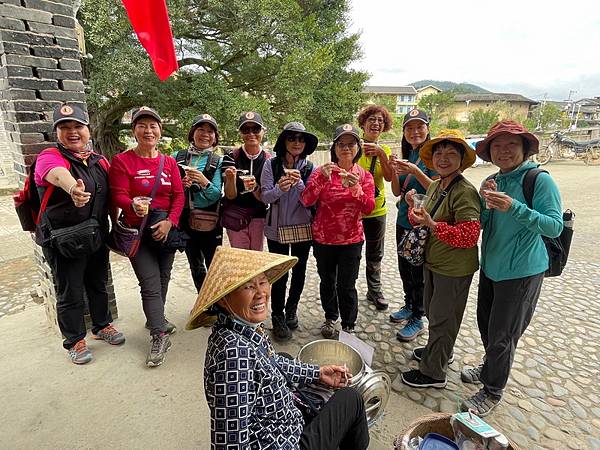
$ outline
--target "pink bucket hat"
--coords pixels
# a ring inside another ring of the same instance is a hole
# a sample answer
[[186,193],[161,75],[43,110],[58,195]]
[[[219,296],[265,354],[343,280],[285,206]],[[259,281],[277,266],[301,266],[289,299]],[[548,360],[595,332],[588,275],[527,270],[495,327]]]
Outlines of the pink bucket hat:
[[485,139],[476,143],[476,154],[485,161],[491,162],[490,150],[489,147],[492,140],[497,137],[503,134],[509,134],[518,135],[525,139],[530,143],[529,148],[526,158],[539,152],[539,140],[521,124],[515,121],[509,120],[504,120],[496,123],[489,131]]

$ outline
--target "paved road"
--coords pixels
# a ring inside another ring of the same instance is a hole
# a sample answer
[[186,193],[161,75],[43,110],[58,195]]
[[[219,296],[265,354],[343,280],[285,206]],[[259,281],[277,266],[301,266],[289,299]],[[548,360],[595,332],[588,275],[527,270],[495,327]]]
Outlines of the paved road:
[[[568,267],[561,277],[546,280],[534,319],[519,345],[512,373],[503,402],[490,417],[490,422],[507,433],[516,443],[527,449],[600,449],[600,360],[600,258],[597,253],[597,243],[600,239],[600,209],[596,207],[600,184],[600,168],[584,166],[582,162],[557,162],[546,166],[561,188],[564,205],[576,211],[575,236]],[[397,326],[388,322],[388,312],[379,312],[365,301],[366,285],[363,268],[358,287],[361,300],[357,335],[376,348],[374,367],[386,370],[395,381],[393,387],[396,392],[433,410],[455,412],[459,398],[475,392],[476,388],[460,382],[461,366],[477,364],[483,355],[475,318],[477,276],[473,281],[469,302],[455,349],[456,361],[450,366],[449,383],[446,389],[415,390],[402,385],[396,378],[400,371],[417,366],[409,357],[413,346],[426,344],[426,336],[420,336],[415,343],[400,343],[395,338]],[[34,267],[29,238],[18,230],[9,197],[1,197],[0,205],[0,246],[3,269],[0,273],[0,316],[17,313],[34,304],[29,293],[35,286],[37,273]],[[301,345],[320,336],[319,327],[322,321],[315,264],[311,257],[300,313],[301,324],[293,339],[293,345]],[[395,259],[394,234],[395,210],[388,215],[388,228],[384,266],[385,294],[392,301],[391,310],[401,306],[402,290]],[[193,293],[184,257],[178,254],[172,282]],[[489,165],[468,170],[464,175],[476,184],[493,171]],[[114,270],[127,269],[128,262],[118,257],[114,262]],[[387,429],[380,432],[387,436],[400,430]],[[391,194],[387,203],[394,204]]]

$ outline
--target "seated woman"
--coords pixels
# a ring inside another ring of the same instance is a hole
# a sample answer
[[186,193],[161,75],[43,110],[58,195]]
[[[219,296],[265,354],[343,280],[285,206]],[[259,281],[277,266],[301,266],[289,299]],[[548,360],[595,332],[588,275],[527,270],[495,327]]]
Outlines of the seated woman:
[[364,403],[359,393],[351,388],[338,389],[316,416],[307,424],[295,403],[292,383],[311,383],[319,381],[335,388],[346,386],[351,376],[344,367],[330,365],[321,367],[292,360],[276,354],[262,324],[268,315],[271,285],[293,267],[298,258],[273,253],[218,247],[186,327],[192,329],[211,323],[217,318],[208,341],[204,373],[205,394],[211,415],[211,449],[246,449],[251,448],[341,450],[359,450],[368,448],[369,438]]
[[452,357],[453,347],[460,328],[473,275],[478,269],[478,258],[477,243],[479,235],[480,204],[477,189],[460,174],[475,162],[475,152],[464,139],[461,133],[455,130],[442,130],[436,138],[425,143],[420,150],[420,158],[428,168],[434,169],[441,178],[431,183],[427,190],[427,199],[423,207],[414,208],[416,191],[412,190],[407,193],[406,200],[410,206],[409,219],[413,225],[426,226],[431,230],[425,246],[424,281],[424,305],[429,324],[429,334],[427,346],[413,349],[413,357],[420,361],[419,368],[402,373],[401,378],[404,383],[416,388],[431,387],[441,388],[446,386],[446,372]]

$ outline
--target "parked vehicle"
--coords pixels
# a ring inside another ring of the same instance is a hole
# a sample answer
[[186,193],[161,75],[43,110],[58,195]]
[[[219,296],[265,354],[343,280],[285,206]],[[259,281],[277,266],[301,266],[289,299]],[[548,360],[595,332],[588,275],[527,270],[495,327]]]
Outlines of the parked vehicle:
[[576,141],[567,136],[563,131],[557,131],[552,134],[552,140],[546,146],[542,147],[537,155],[534,155],[533,159],[542,165],[546,164],[552,159],[582,159],[587,165],[600,164],[600,139],[585,141]]

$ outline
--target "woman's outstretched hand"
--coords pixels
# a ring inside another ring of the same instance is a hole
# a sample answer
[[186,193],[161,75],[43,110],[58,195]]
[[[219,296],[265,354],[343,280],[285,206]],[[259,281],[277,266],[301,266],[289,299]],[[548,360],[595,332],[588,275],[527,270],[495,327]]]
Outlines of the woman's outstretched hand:
[[352,379],[352,375],[349,371],[347,367],[343,366],[333,365],[325,365],[320,367],[320,376],[319,380],[323,383],[334,388],[344,387],[349,385]]

